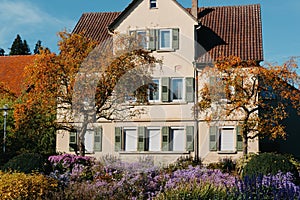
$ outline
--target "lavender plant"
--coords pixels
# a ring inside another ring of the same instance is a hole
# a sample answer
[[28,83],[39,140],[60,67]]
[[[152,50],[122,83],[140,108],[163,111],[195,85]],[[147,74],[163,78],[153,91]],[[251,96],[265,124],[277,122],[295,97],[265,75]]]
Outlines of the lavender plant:
[[235,185],[232,190],[228,198],[231,199],[273,199],[278,199],[291,200],[300,199],[300,187],[293,183],[293,176],[291,172],[283,173],[280,172],[275,175],[262,175],[250,177],[246,176],[245,175],[244,179],[236,180]]

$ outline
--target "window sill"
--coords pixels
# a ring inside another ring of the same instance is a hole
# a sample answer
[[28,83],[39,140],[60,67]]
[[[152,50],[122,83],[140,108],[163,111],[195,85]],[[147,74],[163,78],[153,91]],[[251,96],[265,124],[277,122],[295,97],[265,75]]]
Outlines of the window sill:
[[124,155],[129,154],[127,155],[143,154],[188,154],[191,152],[187,151],[120,151],[117,153]]
[[237,151],[233,151],[235,150],[231,151],[217,151],[218,154],[237,154]]
[[149,102],[148,106],[149,104],[150,106],[153,105],[185,105],[189,103],[193,103],[192,102],[180,101],[176,101],[172,102]]
[[158,49],[157,51],[158,53],[161,52],[175,52],[175,49]]

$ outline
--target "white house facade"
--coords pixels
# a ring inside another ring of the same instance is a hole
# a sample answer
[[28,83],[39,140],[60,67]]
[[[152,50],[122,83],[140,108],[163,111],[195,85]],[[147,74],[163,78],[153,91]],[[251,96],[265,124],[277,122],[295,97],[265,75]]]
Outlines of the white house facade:
[[[190,156],[197,159],[201,159],[205,163],[216,162],[223,158],[236,158],[242,155],[242,141],[239,132],[239,118],[226,121],[214,121],[208,124],[205,120],[204,114],[193,112],[194,105],[200,97],[197,92],[202,81],[198,79],[198,75],[205,66],[213,64],[214,60],[220,56],[226,56],[233,55],[238,56],[245,60],[249,59],[263,61],[260,9],[259,5],[232,6],[204,8],[198,6],[198,0],[192,0],[192,8],[184,8],[175,0],[133,0],[123,12],[101,13],[86,13],[82,15],[73,32],[78,33],[84,32],[86,36],[101,42],[111,38],[117,33],[133,35],[141,40],[141,45],[155,57],[162,60],[162,64],[157,64],[152,75],[156,90],[149,89],[148,105],[142,105],[146,112],[136,118],[119,121],[98,120],[85,135],[86,153],[97,158],[107,155],[115,155],[126,161],[136,161],[141,158],[151,156],[157,165],[166,164],[173,162],[183,156]],[[76,133],[71,133],[59,131],[57,135],[57,152],[63,152],[72,153],[76,144]],[[249,142],[249,152],[259,152],[258,140]]]

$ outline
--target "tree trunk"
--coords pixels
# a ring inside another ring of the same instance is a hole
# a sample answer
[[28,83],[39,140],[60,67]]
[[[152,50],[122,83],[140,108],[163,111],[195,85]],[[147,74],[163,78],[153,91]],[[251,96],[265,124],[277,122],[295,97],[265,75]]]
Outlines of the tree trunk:
[[245,130],[244,129],[242,137],[243,139],[243,154],[245,157],[248,153],[248,142],[247,131]]
[[79,148],[79,155],[81,156],[85,156],[85,134],[87,130],[88,122],[88,115],[86,114],[84,114],[84,119],[81,126],[78,139],[78,144],[77,144]]

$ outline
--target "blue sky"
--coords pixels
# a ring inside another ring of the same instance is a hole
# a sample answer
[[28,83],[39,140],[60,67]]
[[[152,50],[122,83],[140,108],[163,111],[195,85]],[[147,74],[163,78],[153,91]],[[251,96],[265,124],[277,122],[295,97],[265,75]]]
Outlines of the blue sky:
[[[57,40],[58,42],[57,32],[64,30],[71,31],[83,12],[99,12],[122,11],[132,0],[53,0],[49,1],[43,0],[0,0],[0,47],[9,53],[8,49],[11,45],[17,34],[27,41],[32,52],[38,39],[42,41],[42,45],[48,47],[53,51],[57,52]],[[215,6],[228,5],[261,4],[262,8],[263,36],[265,61],[282,63],[292,56],[300,56],[300,1],[298,0],[204,0],[199,0],[199,6]],[[185,7],[191,7],[191,0],[177,0]]]

